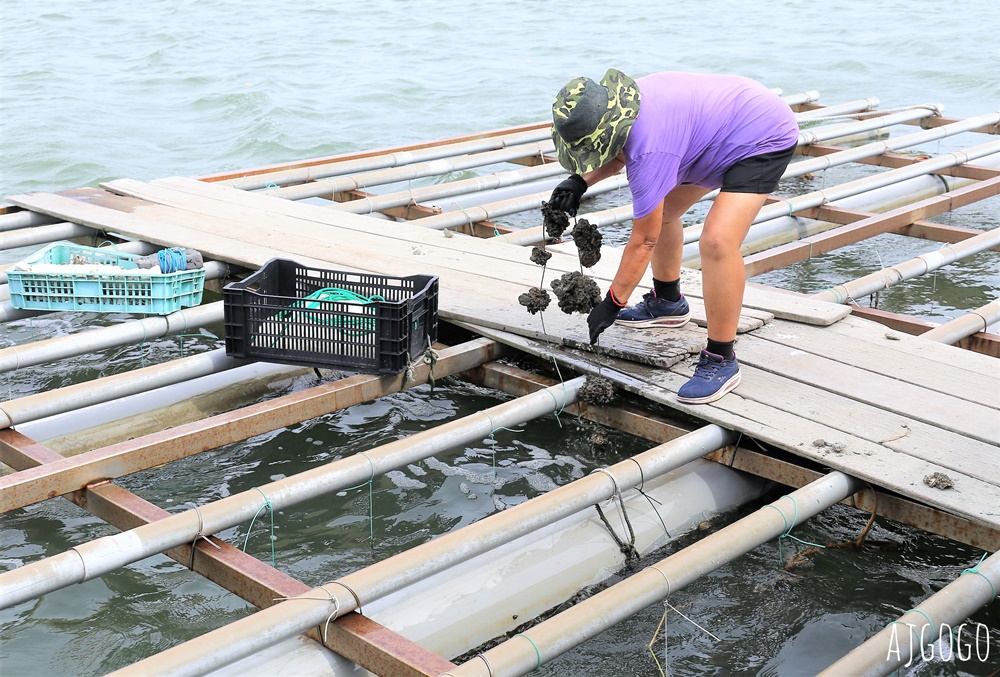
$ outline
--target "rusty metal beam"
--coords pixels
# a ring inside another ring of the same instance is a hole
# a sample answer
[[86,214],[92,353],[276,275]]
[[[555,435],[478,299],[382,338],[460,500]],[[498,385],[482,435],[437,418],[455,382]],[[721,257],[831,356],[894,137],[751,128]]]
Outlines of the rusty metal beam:
[[[908,121],[902,124],[918,126],[924,129],[935,128],[961,121],[964,118],[956,118],[940,116],[932,116],[916,120]],[[995,135],[1000,135],[1000,123],[987,125],[969,131],[976,133],[981,133]],[[821,110],[827,106],[815,103],[808,102],[801,104],[801,111]]]
[[[926,155],[911,155],[889,152],[878,155],[854,160],[857,163],[894,169],[913,164],[930,157]],[[967,179],[984,180],[1000,175],[1000,169],[972,164],[962,164],[936,171],[935,174]],[[806,156],[824,156],[843,151],[843,147],[819,144],[811,144],[807,146],[799,146],[797,153]]]
[[[603,406],[588,404],[581,401],[565,408],[565,412],[658,443],[663,443],[691,432],[692,428],[684,428],[639,408],[627,405]],[[460,375],[463,379],[517,396],[521,396],[545,388],[558,385],[559,381],[523,370],[507,364],[490,362]]]
[[[856,494],[842,503],[869,512],[877,508],[877,514],[891,520],[994,553],[1000,548],[1000,531],[888,493],[869,489]],[[741,447],[727,447],[706,456],[706,458],[755,475],[798,489],[825,474],[807,468]]]
[[195,177],[199,180],[209,182],[237,179],[244,177],[291,169],[303,168],[318,165],[365,158],[430,148],[443,145],[535,130],[550,126],[552,122],[541,122],[521,126],[487,131],[480,133],[446,138],[430,142],[392,147],[355,153],[347,153],[293,162],[270,165],[235,171],[231,171]]
[[[464,224],[451,230],[481,238],[488,239],[496,236],[514,232],[511,228],[497,224],[492,221],[482,221],[472,224]],[[419,219],[440,214],[440,210],[421,204],[414,204],[383,210],[379,213],[409,221],[415,221],[419,224]],[[375,195],[359,190],[333,194],[333,199],[338,202],[347,202],[357,200],[362,200]]]
[[[994,552],[1000,549],[1000,531],[946,513],[885,492],[878,492],[877,502],[878,514],[889,519],[944,537]],[[799,488],[821,477],[823,473],[743,447],[728,446],[704,457],[748,473],[789,486]],[[629,407],[597,407],[581,403],[565,411],[656,442],[668,440],[687,432],[641,409]],[[502,363],[488,363],[462,375],[463,378],[515,395],[521,395],[558,382]],[[871,491],[863,491],[843,503],[871,512],[874,503]]]
[[[427,381],[429,374],[428,366],[421,361],[413,370],[413,382],[407,382],[405,374],[381,376],[358,375],[240,409],[105,447],[0,478],[0,513],[72,491],[101,480],[117,477],[159,465],[290,425],[382,396]],[[463,371],[500,356],[503,347],[493,341],[478,339],[459,346],[441,349],[434,370],[435,379]],[[0,440],[0,461],[12,466],[7,455],[15,453]]]
[[[882,233],[894,231],[926,218],[1000,194],[1000,175],[966,187],[960,188],[883,213],[863,218],[845,226],[744,257],[747,277],[752,277],[784,267],[868,238]],[[802,215],[823,220],[846,212],[841,209],[834,210],[826,205],[817,209],[805,210]]]
[[[321,629],[317,628],[306,633],[309,637],[375,674],[412,677],[437,675],[453,667],[452,663],[357,612],[343,616],[330,624],[325,643]],[[275,604],[277,599],[294,597],[310,590],[309,586],[273,568],[216,537],[211,537],[209,544],[198,540],[195,546],[187,545],[165,551],[166,555],[259,608],[266,608]],[[66,495],[67,499],[120,529],[126,530],[171,516],[168,512],[111,482],[102,482]],[[63,456],[12,430],[0,430],[3,445],[13,451],[9,456],[18,471],[61,461]]]

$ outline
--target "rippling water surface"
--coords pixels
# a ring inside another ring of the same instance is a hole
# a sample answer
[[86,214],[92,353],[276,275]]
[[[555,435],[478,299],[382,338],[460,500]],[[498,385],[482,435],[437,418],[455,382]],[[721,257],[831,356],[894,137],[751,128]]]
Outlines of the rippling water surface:
[[[882,107],[941,102],[949,116],[964,117],[1000,109],[995,0],[943,4],[922,1],[845,2],[585,3],[561,0],[510,2],[262,2],[5,0],[0,7],[0,189],[2,195],[94,185],[104,180],[202,174],[413,142],[545,120],[554,91],[575,74],[598,77],[611,65],[637,76],[664,69],[741,73],[789,93],[818,89],[825,104],[878,96]],[[975,563],[981,552],[880,520],[866,552],[835,550],[813,557],[810,567],[788,573],[777,564],[777,544],[766,545],[671,597],[670,603],[712,633],[711,637],[671,611],[666,631],[653,645],[679,675],[810,675]],[[588,423],[547,418],[376,479],[370,525],[366,487],[315,501],[274,516],[278,568],[311,584],[325,581],[576,478],[645,446],[625,435],[613,435],[611,449],[591,449]],[[101,674],[250,613],[246,604],[164,557],[153,557],[101,578],[0,612],[0,674]],[[214,500],[490,406],[504,397],[488,390],[452,382],[420,388],[123,479],[121,484],[170,511]],[[1000,294],[1000,254],[989,252],[883,294],[880,307],[941,321],[982,305]],[[67,502],[49,501],[2,517],[0,568],[37,560],[113,530]],[[543,668],[545,675],[659,675],[647,648],[665,608],[656,605]],[[888,235],[763,277],[762,282],[813,292],[939,246]],[[181,343],[168,339],[11,374],[0,385],[10,397],[178,356]],[[862,529],[865,516],[837,507],[795,530],[807,541],[832,542],[850,539]],[[921,665],[914,675],[990,675],[1000,664],[1000,617],[995,606],[972,619],[994,629],[993,661]],[[4,346],[72,330],[68,319],[56,316],[4,325]],[[985,230],[1000,225],[1000,206],[996,198],[936,220]],[[256,525],[247,549],[264,560],[271,556],[267,530]],[[182,339],[188,351],[213,349],[219,342],[209,333]],[[73,324],[124,321],[124,317],[75,316]],[[220,535],[242,546],[248,524]],[[793,189],[813,191],[834,178],[819,176]],[[926,149],[936,154],[951,149],[945,142]]]

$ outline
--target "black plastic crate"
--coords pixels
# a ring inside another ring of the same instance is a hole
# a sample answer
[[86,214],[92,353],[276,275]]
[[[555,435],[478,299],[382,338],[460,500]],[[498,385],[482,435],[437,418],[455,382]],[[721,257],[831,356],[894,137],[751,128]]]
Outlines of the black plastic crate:
[[[397,277],[309,268],[294,261],[275,258],[242,281],[227,284],[223,291],[226,351],[229,356],[311,367],[339,367],[367,373],[395,374],[403,370],[437,339],[438,280],[436,276],[420,275]],[[355,294],[372,301],[339,300]]]

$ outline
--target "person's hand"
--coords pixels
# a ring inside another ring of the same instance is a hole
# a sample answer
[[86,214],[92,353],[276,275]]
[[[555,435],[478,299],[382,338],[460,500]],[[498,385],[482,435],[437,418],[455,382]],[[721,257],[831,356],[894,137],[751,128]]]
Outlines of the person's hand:
[[565,212],[571,216],[575,216],[579,207],[582,198],[588,187],[582,176],[573,174],[557,185],[553,191],[548,202],[549,207]]
[[613,292],[609,289],[605,297],[598,305],[593,308],[588,316],[587,320],[589,328],[589,335],[591,345],[595,344],[600,334],[614,323],[623,305],[618,304],[614,297]]

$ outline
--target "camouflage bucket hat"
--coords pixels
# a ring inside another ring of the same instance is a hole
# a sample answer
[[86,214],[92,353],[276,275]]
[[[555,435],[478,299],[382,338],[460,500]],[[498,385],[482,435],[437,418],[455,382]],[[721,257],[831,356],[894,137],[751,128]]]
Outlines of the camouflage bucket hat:
[[554,126],[552,136],[560,164],[569,171],[579,174],[587,173],[605,164],[619,154],[624,146],[630,129],[638,114],[640,99],[639,90],[634,80],[616,69],[609,69],[600,83],[584,77],[574,78],[559,91],[552,107]]

